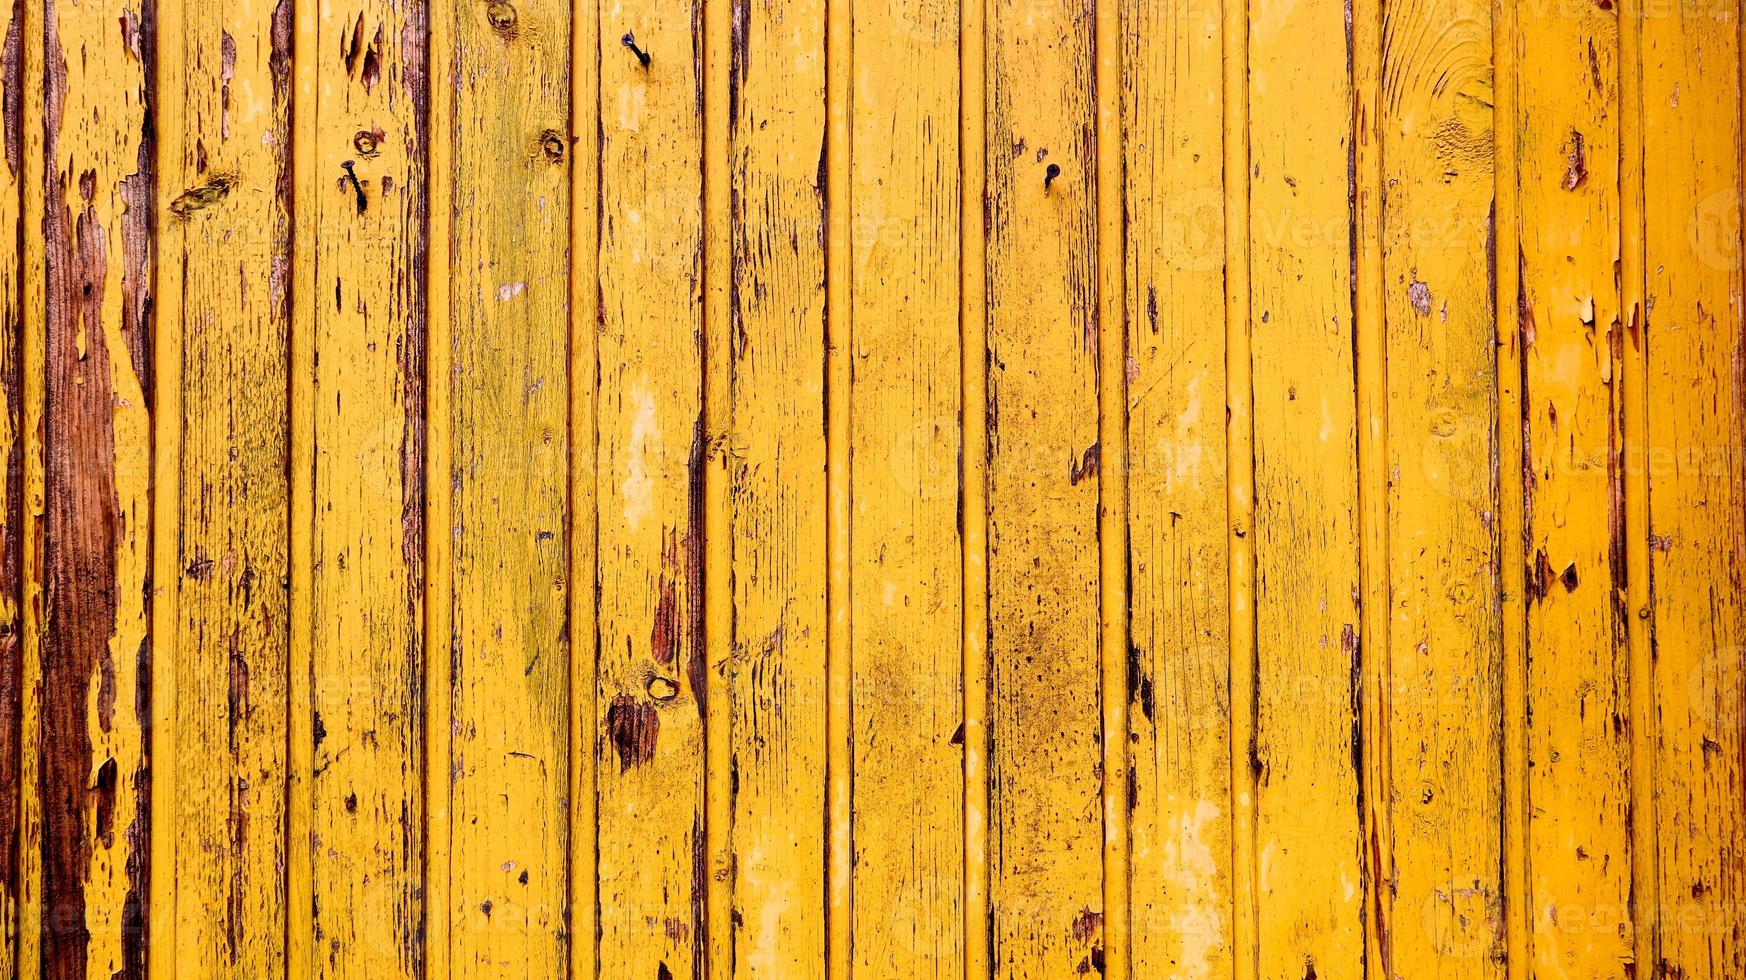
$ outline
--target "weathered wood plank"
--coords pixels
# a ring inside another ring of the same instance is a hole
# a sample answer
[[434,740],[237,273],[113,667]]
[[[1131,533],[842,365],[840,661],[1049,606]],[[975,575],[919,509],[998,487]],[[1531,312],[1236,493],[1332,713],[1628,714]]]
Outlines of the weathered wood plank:
[[1334,0],[1258,0],[1250,5],[1249,110],[1252,373],[1253,377],[1257,650],[1255,689],[1231,694],[1253,700],[1255,711],[1251,769],[1255,784],[1259,976],[1299,976],[1312,972],[1325,980],[1342,980],[1363,974],[1361,907],[1364,867],[1360,844],[1358,766],[1358,550],[1351,223],[1352,85],[1347,60],[1337,57],[1304,57],[1306,50],[1346,51],[1349,26],[1344,5]]
[[312,99],[311,201],[298,200],[297,222],[313,239],[311,370],[312,527],[310,562],[311,705],[293,709],[313,711],[310,838],[290,843],[312,853],[312,967],[337,976],[417,976],[421,965],[422,739],[422,507],[424,416],[425,8],[371,0],[353,0],[330,7],[317,26],[313,91],[299,94]]
[[963,807],[960,535],[958,527],[960,366],[958,244],[957,5],[902,7],[870,2],[854,9],[856,71],[852,86],[851,256],[850,425],[852,531],[850,657],[853,673],[854,870],[853,974],[873,977],[956,976],[963,974]]
[[453,144],[454,188],[451,415],[454,579],[451,863],[452,969],[458,977],[558,976],[567,966],[569,743],[569,434],[568,323],[570,8],[566,3],[497,1],[461,11],[458,19]]
[[172,641],[174,677],[170,720],[176,754],[187,761],[168,776],[159,766],[158,791],[170,794],[174,821],[156,832],[173,837],[176,944],[179,975],[275,977],[284,973],[286,751],[288,642],[288,349],[290,300],[290,4],[263,0],[222,0],[183,11],[178,38],[159,37],[166,58],[173,52],[178,68],[160,75],[159,99],[175,104],[182,126],[162,134],[159,149],[170,223],[159,229],[159,261],[177,276],[159,276],[159,293],[178,293],[162,310],[179,318],[161,326],[179,339],[175,535],[159,534],[159,542],[175,542]]
[[1091,22],[1078,4],[995,2],[988,4],[987,269],[990,705],[991,728],[989,866],[994,972],[1003,978],[1063,976],[1102,959],[1102,807],[1097,514],[1099,476],[1097,356]]
[[1595,5],[1523,4],[1516,9],[1519,67],[1516,96],[1520,227],[1518,319],[1522,340],[1526,529],[1527,705],[1529,778],[1528,868],[1533,970],[1550,975],[1622,976],[1632,956],[1627,659],[1622,601],[1624,562],[1620,408],[1614,386],[1624,331],[1615,266],[1619,259],[1618,25],[1616,12]]
[[732,192],[732,300],[729,342],[731,434],[728,448],[734,633],[730,666],[731,714],[734,975],[806,978],[824,976],[826,593],[827,589],[824,270],[825,0],[773,0],[735,9],[729,145]]
[[1230,766],[1225,397],[1222,32],[1218,8],[1190,0],[1125,5],[1123,95],[1129,250],[1125,281],[1129,433],[1130,729],[1132,760],[1132,968],[1134,977],[1226,977],[1232,970]]
[[150,781],[143,728],[149,719],[149,582],[151,439],[151,295],[154,151],[148,123],[153,35],[149,11],[124,4],[73,5],[44,0],[45,179],[46,314],[45,379],[44,626],[41,667],[42,975],[49,978],[144,976]]
[[1381,772],[1380,798],[1366,801],[1389,827],[1379,869],[1381,963],[1398,976],[1497,977],[1502,969],[1501,810],[1501,632],[1496,583],[1501,551],[1496,530],[1494,300],[1489,284],[1492,182],[1491,2],[1432,3],[1417,1],[1383,6],[1377,116],[1380,187],[1364,189],[1380,199],[1382,325],[1386,428],[1384,512],[1384,605],[1366,610],[1382,627],[1373,699],[1380,699],[1378,743],[1365,745]]
[[1648,742],[1653,748],[1651,785],[1656,927],[1653,965],[1639,964],[1636,973],[1696,980],[1746,975],[1746,939],[1740,935],[1741,895],[1746,889],[1746,819],[1740,804],[1746,789],[1746,706],[1742,686],[1746,656],[1746,471],[1742,471],[1746,349],[1742,334],[1741,87],[1738,7],[1725,3],[1646,4],[1624,8],[1641,15],[1642,147],[1644,309],[1625,309],[1627,355],[1644,359],[1646,388],[1633,397],[1631,410],[1646,410],[1647,456],[1626,456],[1627,474],[1647,473],[1647,543],[1650,572],[1651,675]]
[[[704,772],[703,471],[706,449],[703,426],[702,139],[700,2],[678,5],[647,3],[601,6],[601,238],[598,365],[599,652],[595,757],[598,768],[600,960],[601,975],[703,977],[705,938]],[[650,60],[646,66],[620,39],[628,34]]]

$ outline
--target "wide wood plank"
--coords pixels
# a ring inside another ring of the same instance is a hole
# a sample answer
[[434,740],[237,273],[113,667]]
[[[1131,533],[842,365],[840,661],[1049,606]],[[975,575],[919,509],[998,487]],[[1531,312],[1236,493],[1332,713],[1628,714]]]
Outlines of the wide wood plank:
[[1652,644],[1650,758],[1636,763],[1653,766],[1652,803],[1655,902],[1655,975],[1703,980],[1746,975],[1746,942],[1739,929],[1746,870],[1737,858],[1746,848],[1746,819],[1740,804],[1746,789],[1746,698],[1742,686],[1746,656],[1746,487],[1742,369],[1746,348],[1742,333],[1741,150],[1741,41],[1736,9],[1720,4],[1642,6],[1640,67],[1642,88],[1643,290],[1645,309],[1625,312],[1627,353],[1645,359],[1646,457],[1625,460],[1646,470]]
[[47,0],[42,5],[43,44],[46,173],[43,187],[46,305],[43,552],[44,628],[41,651],[41,975],[50,978],[144,976],[150,780],[143,729],[150,716],[149,570],[152,403],[150,274],[154,152],[149,128],[152,28],[144,10],[124,3],[70,4]]
[[988,859],[994,975],[1011,978],[1064,976],[1102,957],[1102,809],[1098,559],[1098,413],[1091,23],[1077,4],[997,1],[988,4],[987,242],[989,679],[991,756]]
[[[598,767],[600,975],[703,977],[705,904],[703,717],[706,665],[703,638],[703,463],[702,185],[698,5],[643,3],[601,6],[601,224],[597,441],[599,648],[595,757]],[[650,58],[647,66],[621,39],[626,34]]]
[[1231,692],[1255,704],[1251,767],[1254,789],[1258,916],[1255,953],[1261,977],[1304,976],[1343,980],[1363,974],[1361,904],[1365,867],[1360,846],[1358,763],[1359,596],[1350,183],[1352,83],[1345,58],[1304,56],[1306,51],[1341,52],[1348,45],[1346,10],[1337,0],[1256,0],[1249,5],[1250,272],[1254,435],[1256,613],[1255,690]]
[[1624,335],[1616,267],[1619,257],[1619,30],[1616,12],[1596,6],[1524,6],[1516,9],[1518,61],[1515,128],[1519,147],[1520,267],[1518,319],[1522,342],[1522,423],[1525,442],[1527,703],[1507,709],[1527,712],[1529,839],[1526,847],[1533,971],[1549,975],[1623,977],[1632,953],[1627,651],[1621,590],[1625,587],[1620,410],[1615,384]]
[[453,517],[452,697],[450,886],[452,971],[460,977],[560,976],[567,966],[568,830],[570,719],[568,330],[569,282],[570,6],[545,0],[495,0],[457,15],[453,124],[453,178],[451,418]]
[[175,878],[175,960],[186,977],[279,976],[284,972],[286,915],[285,844],[289,638],[289,481],[290,208],[290,108],[292,23],[289,4],[259,0],[220,0],[183,9],[176,38],[160,35],[160,98],[182,124],[161,136],[162,198],[168,195],[169,224],[159,229],[160,276],[161,310],[179,319],[161,324],[178,342],[176,365],[159,365],[179,387],[176,446],[159,445],[159,455],[175,452],[175,535],[159,532],[159,542],[174,542],[176,578],[159,597],[175,611],[172,645],[159,644],[175,670],[172,690],[155,692],[174,729],[171,739],[182,766],[158,768],[157,792],[168,794],[172,823],[157,832],[171,838],[175,865],[162,870]]
[[1228,636],[1225,385],[1222,32],[1218,8],[1191,1],[1125,4],[1122,99],[1126,134],[1123,164],[1127,178],[1126,353],[1129,481],[1130,689],[1132,936],[1132,976],[1227,977],[1232,969],[1230,703]]
[[313,713],[309,838],[290,845],[310,852],[313,920],[307,940],[312,964],[335,976],[417,976],[422,959],[422,641],[424,296],[425,94],[424,8],[374,0],[351,0],[329,7],[316,27],[314,92],[299,92],[300,138],[313,141],[310,201],[298,197],[297,225],[312,237],[313,255],[310,338],[311,554],[293,557],[309,563],[310,704],[292,708]]

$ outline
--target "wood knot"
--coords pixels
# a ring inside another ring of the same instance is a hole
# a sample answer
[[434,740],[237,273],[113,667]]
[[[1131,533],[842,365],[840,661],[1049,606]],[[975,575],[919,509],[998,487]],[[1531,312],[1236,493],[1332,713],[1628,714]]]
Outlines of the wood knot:
[[518,13],[514,5],[506,0],[491,0],[486,9],[486,16],[489,24],[497,32],[506,38],[514,38],[517,32]]
[[564,160],[565,146],[562,134],[552,129],[542,131],[539,141],[540,151],[549,162],[556,164]]

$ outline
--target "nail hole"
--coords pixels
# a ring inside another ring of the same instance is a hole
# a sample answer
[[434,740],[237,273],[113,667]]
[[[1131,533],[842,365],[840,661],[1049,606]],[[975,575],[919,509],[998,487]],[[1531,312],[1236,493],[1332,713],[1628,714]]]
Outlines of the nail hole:
[[1051,163],[1046,167],[1044,184],[1045,190],[1049,189],[1054,181],[1061,175],[1061,167],[1057,164]]

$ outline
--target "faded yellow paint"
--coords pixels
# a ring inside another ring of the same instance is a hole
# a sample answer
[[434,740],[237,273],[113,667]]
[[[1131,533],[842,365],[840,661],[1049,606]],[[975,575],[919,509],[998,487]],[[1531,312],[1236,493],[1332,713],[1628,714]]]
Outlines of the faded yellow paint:
[[451,744],[444,770],[449,796],[449,967],[455,977],[561,976],[568,964],[570,744],[571,714],[569,354],[570,252],[570,7],[566,4],[503,1],[462,7],[456,15],[453,86],[432,87],[437,99],[453,94],[452,133],[431,135],[451,142],[454,196],[450,267],[430,273],[450,276],[450,415],[430,424],[449,427],[451,524],[439,532],[451,538]]
[[1099,330],[1097,302],[1092,24],[1074,4],[991,0],[987,13],[987,405],[990,782],[988,864],[993,972],[1000,977],[1066,976],[1101,953],[1104,913],[1101,880],[1103,834],[1099,643]]
[[732,823],[733,975],[803,979],[824,976],[825,839],[827,584],[831,561],[826,545],[826,470],[824,266],[825,4],[822,0],[774,0],[736,10],[728,174],[733,190],[731,260],[734,277],[727,352],[731,422],[726,444],[731,538],[733,639],[727,670],[731,693]]
[[[1503,958],[1500,818],[1501,626],[1494,578],[1500,555],[1493,465],[1497,424],[1493,297],[1488,284],[1493,178],[1490,2],[1366,5],[1384,14],[1374,123],[1379,180],[1359,179],[1380,207],[1380,266],[1370,284],[1381,294],[1373,324],[1385,339],[1374,347],[1361,342],[1359,357],[1382,368],[1376,419],[1387,433],[1375,473],[1365,470],[1366,517],[1385,521],[1368,600],[1378,614],[1365,616],[1381,633],[1363,637],[1379,724],[1365,732],[1375,775],[1365,786],[1370,811],[1389,826],[1369,879],[1381,902],[1374,920],[1389,940],[1382,961],[1390,971],[1413,976],[1434,966],[1441,977],[1497,977]],[[1372,515],[1370,498],[1386,511]]]
[[420,958],[423,750],[421,741],[422,617],[423,271],[421,267],[426,132],[417,99],[424,83],[424,52],[405,7],[370,0],[326,7],[314,52],[314,118],[308,121],[314,151],[297,204],[297,221],[314,235],[310,292],[293,303],[310,305],[309,480],[310,553],[293,557],[309,564],[309,633],[310,702],[292,708],[310,714],[309,834],[307,845],[311,887],[308,925],[295,910],[292,942],[306,942],[325,973],[338,976],[417,976]]
[[1357,753],[1360,605],[1351,223],[1349,192],[1353,85],[1344,58],[1303,58],[1306,48],[1341,51],[1347,44],[1346,8],[1337,0],[1262,0],[1250,6],[1248,103],[1250,316],[1254,425],[1255,674],[1253,691],[1233,689],[1233,699],[1254,699],[1251,777],[1255,781],[1256,953],[1262,979],[1306,975],[1338,980],[1362,976],[1365,947],[1361,912],[1365,883],[1360,836]]
[[1133,6],[1123,27],[1126,207],[1129,216],[1125,298],[1129,487],[1130,718],[1134,810],[1131,824],[1132,976],[1212,980],[1233,970],[1230,661],[1227,646],[1228,621],[1225,280],[1223,31],[1217,5],[1181,1]]
[[960,372],[958,252],[958,120],[953,110],[958,58],[956,10],[948,5],[900,8],[876,3],[856,5],[855,17],[850,242],[852,284],[849,391],[851,644],[853,727],[853,976],[958,976],[964,974],[963,801],[962,609],[958,499]]
[[[601,6],[600,260],[597,451],[599,652],[595,757],[598,770],[600,965],[601,976],[704,977],[704,704],[702,456],[703,452],[702,123],[698,116],[695,17],[687,6],[646,3],[626,9]],[[651,59],[646,67],[619,40],[627,32]]]
[[[171,439],[179,451],[160,455],[175,466],[158,485],[165,526],[156,538],[162,570],[157,648],[176,652],[155,676],[170,681],[156,704],[159,723],[173,727],[153,755],[204,760],[179,770],[155,813],[176,829],[166,855],[174,860],[175,946],[183,977],[281,976],[285,959],[285,838],[277,829],[286,804],[289,619],[287,603],[289,491],[287,477],[290,202],[285,147],[290,141],[290,9],[275,2],[191,4],[173,37],[167,17],[158,36],[159,69],[182,84],[160,86],[159,112],[174,112],[179,123],[159,140],[159,197],[164,203],[158,290],[160,444]],[[257,394],[239,400],[238,386]]]
[[1640,62],[1624,69],[1640,73],[1642,117],[1641,281],[1627,280],[1643,304],[1626,306],[1625,358],[1639,367],[1626,391],[1626,410],[1641,415],[1644,453],[1626,452],[1626,475],[1641,491],[1642,522],[1626,545],[1641,550],[1649,580],[1633,590],[1629,615],[1648,626],[1648,648],[1632,664],[1652,665],[1636,745],[1649,756],[1636,759],[1652,799],[1634,798],[1642,818],[1635,841],[1648,852],[1652,902],[1652,955],[1659,975],[1697,977],[1746,974],[1746,947],[1739,930],[1746,867],[1737,857],[1746,822],[1740,803],[1746,790],[1746,687],[1746,597],[1741,592],[1746,566],[1746,475],[1742,468],[1746,405],[1742,403],[1743,311],[1740,207],[1743,181],[1741,40],[1738,8],[1717,2],[1672,6],[1637,2],[1624,8],[1641,34]]
[[1517,9],[1517,96],[1520,295],[1526,530],[1522,559],[1526,564],[1526,710],[1528,714],[1527,863],[1532,972],[1545,977],[1614,976],[1633,958],[1630,837],[1628,832],[1630,753],[1627,663],[1622,596],[1624,550],[1621,541],[1620,401],[1614,388],[1623,341],[1616,264],[1619,260],[1618,24],[1616,14],[1596,6],[1546,7],[1524,4]]
[[1743,647],[1742,61],[1738,5],[1290,0],[1094,4],[1025,0],[405,4],[204,0],[137,5],[15,3],[0,84],[8,86],[0,215],[18,234],[0,279],[0,787],[0,976],[821,977],[1549,978],[1741,975]]

